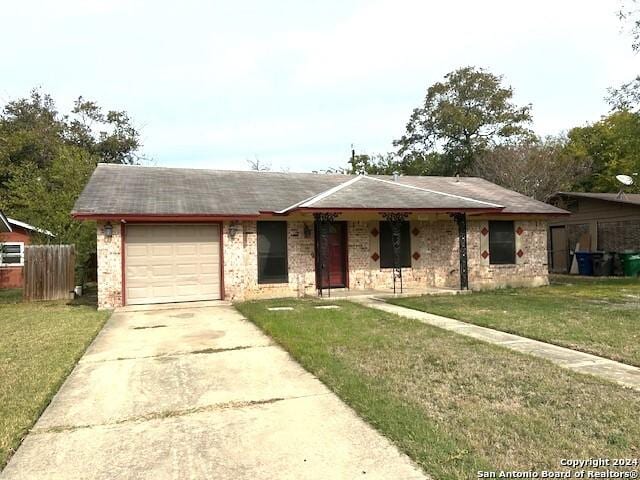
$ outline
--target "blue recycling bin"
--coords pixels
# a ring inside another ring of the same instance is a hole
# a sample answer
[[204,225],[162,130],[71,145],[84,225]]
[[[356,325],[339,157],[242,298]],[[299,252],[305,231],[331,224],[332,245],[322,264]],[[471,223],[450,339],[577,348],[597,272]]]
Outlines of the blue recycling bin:
[[589,252],[577,252],[575,253],[578,265],[578,270],[580,275],[591,276],[593,275],[593,271],[592,254]]

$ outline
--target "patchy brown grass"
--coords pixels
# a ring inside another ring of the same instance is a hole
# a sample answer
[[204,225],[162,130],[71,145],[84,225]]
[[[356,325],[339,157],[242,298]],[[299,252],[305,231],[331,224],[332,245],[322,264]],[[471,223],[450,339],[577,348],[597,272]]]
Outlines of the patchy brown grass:
[[427,296],[390,299],[390,303],[432,313],[582,351],[640,367],[640,280],[633,278],[580,278],[565,276],[554,276],[552,285],[547,287],[495,290],[460,296]]
[[89,344],[102,327],[108,316],[108,312],[99,312],[86,298],[72,302],[46,302],[22,303],[20,291],[15,291],[10,295],[0,295],[0,469],[5,465],[8,459],[48,404]]
[[[316,375],[364,418],[394,442],[436,479],[461,479],[476,478],[478,470],[497,470],[560,469],[560,458],[637,457],[640,453],[640,423],[635,420],[640,407],[640,396],[634,391],[591,377],[564,370],[548,362],[406,319],[346,302],[337,310],[315,310],[313,301],[271,300],[239,304],[238,308],[293,355],[303,366]],[[292,311],[268,311],[267,306],[294,306]]]

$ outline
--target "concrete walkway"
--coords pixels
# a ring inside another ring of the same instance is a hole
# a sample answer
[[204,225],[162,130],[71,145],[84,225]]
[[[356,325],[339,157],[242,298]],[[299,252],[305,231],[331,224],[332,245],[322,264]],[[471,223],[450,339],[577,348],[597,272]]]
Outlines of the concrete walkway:
[[452,331],[459,334],[502,346],[509,349],[546,359],[560,366],[580,373],[593,375],[640,391],[640,368],[635,367],[597,356],[550,344],[445,317],[387,303],[383,299],[371,298],[351,299],[356,303],[397,315],[418,320],[424,323]]
[[1,480],[20,479],[316,479],[425,479],[425,475],[389,441],[364,422],[321,383],[229,305],[214,306],[137,309],[115,312],[0,475]]

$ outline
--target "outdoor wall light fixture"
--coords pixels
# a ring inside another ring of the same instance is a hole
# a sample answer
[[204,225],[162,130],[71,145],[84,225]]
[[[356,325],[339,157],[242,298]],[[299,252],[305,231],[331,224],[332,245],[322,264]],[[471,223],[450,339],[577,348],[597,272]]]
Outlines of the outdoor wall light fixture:
[[109,222],[105,224],[103,231],[106,238],[111,238],[113,234],[113,227],[110,222]]

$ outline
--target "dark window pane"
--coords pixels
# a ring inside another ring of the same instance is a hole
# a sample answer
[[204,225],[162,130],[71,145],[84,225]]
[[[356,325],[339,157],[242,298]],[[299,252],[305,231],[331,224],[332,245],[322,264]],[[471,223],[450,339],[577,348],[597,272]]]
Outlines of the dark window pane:
[[2,263],[7,264],[19,264],[21,259],[20,255],[12,255],[10,256],[6,254],[2,256]]
[[9,254],[20,254],[21,246],[19,245],[3,245],[2,248],[3,252]]
[[[380,224],[380,264],[381,268],[394,268],[394,256],[391,226],[390,222],[382,221]],[[411,267],[411,250],[410,227],[410,222],[406,221],[401,223],[400,236],[400,267]]]
[[9,244],[0,245],[0,263],[7,264],[20,264],[22,256],[21,253],[21,249],[22,245],[18,244],[17,245]]
[[267,222],[257,222],[257,242],[258,264],[258,283],[286,283],[288,279],[287,250],[287,226],[286,222]]
[[489,221],[489,242],[490,264],[515,264],[515,242],[514,221]]

